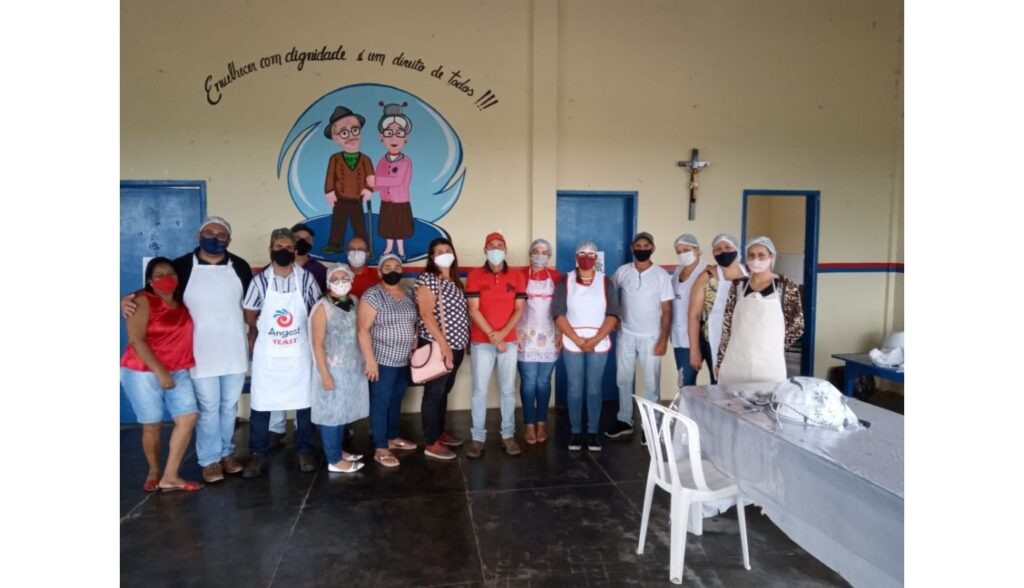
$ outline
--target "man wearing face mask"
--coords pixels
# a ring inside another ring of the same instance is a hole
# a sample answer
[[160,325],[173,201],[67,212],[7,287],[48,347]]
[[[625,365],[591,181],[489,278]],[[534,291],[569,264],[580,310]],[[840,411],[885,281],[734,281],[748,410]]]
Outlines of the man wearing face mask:
[[619,390],[619,409],[616,422],[604,434],[611,439],[633,434],[633,397],[636,365],[638,361],[642,369],[646,399],[660,401],[660,382],[661,360],[667,350],[671,325],[673,293],[669,274],[650,260],[655,250],[654,239],[650,233],[640,232],[633,239],[632,250],[635,260],[618,268],[611,281],[619,288],[622,319],[616,354],[617,385]]
[[507,247],[503,235],[493,231],[486,236],[484,250],[487,260],[484,266],[472,270],[467,279],[465,294],[472,323],[470,335],[471,347],[470,359],[472,374],[471,412],[472,416],[472,441],[466,452],[467,457],[476,458],[482,455],[486,434],[485,420],[487,405],[487,394],[493,369],[497,364],[500,395],[502,445],[508,455],[519,455],[521,450],[515,439],[515,380],[518,348],[516,326],[523,312],[526,300],[526,278],[522,272],[510,268],[505,260]]
[[295,443],[300,469],[305,472],[315,471],[316,464],[313,454],[313,428],[310,419],[310,387],[312,360],[308,329],[308,312],[319,299],[322,292],[311,274],[295,264],[295,237],[289,229],[282,228],[272,231],[269,249],[272,263],[252,280],[243,305],[253,357],[252,366],[250,433],[250,458],[242,477],[253,478],[260,475],[269,449],[268,434],[270,411],[296,410],[296,428]]
[[[222,481],[225,474],[236,474],[242,471],[242,465],[234,456],[233,438],[239,400],[244,386],[248,362],[245,325],[241,304],[243,296],[252,280],[252,270],[248,262],[227,250],[231,240],[232,229],[227,220],[218,216],[208,216],[201,224],[196,236],[198,245],[194,250],[173,260],[173,266],[179,279],[175,295],[184,302],[194,322],[193,345],[195,364],[190,373],[199,412],[196,428],[196,453],[206,483]],[[130,296],[122,301],[122,312],[127,318],[137,310]]]
[[353,281],[352,292],[356,297],[362,297],[366,290],[380,282],[380,278],[377,271],[370,270],[366,265],[368,250],[367,242],[363,239],[359,237],[354,237],[348,242],[347,259],[348,263],[355,273],[355,277]]

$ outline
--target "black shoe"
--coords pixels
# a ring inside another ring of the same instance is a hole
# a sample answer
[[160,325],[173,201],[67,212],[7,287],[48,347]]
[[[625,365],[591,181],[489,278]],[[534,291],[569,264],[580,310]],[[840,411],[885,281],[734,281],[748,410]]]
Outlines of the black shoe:
[[271,431],[269,433],[269,438],[268,449],[273,450],[283,446],[284,442],[285,434]]
[[595,452],[600,452],[602,448],[600,440],[600,436],[597,434],[589,434],[588,437],[587,447],[588,445],[588,451]]
[[582,450],[583,444],[583,436],[580,434],[571,434],[569,442],[569,451],[578,451]]
[[242,477],[248,479],[256,478],[260,476],[264,467],[265,461],[264,457],[260,455],[251,455],[242,473]]
[[298,464],[301,471],[307,473],[315,471],[317,468],[317,460],[313,454],[305,453],[299,453],[297,456]]
[[625,422],[618,421],[608,429],[604,434],[609,438],[615,439],[633,434],[633,427]]

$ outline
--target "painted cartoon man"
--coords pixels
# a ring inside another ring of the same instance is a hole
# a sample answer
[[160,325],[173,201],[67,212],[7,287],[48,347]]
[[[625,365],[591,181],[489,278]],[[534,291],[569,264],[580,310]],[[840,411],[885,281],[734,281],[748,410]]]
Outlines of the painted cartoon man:
[[327,203],[333,207],[330,233],[327,245],[321,250],[325,255],[343,252],[343,242],[347,224],[351,221],[354,236],[367,240],[368,236],[365,226],[361,202],[370,200],[375,179],[373,166],[369,158],[359,151],[362,127],[366,119],[344,106],[338,106],[331,115],[329,124],[324,130],[325,136],[340,146],[342,151],[331,156],[325,179],[325,196]]

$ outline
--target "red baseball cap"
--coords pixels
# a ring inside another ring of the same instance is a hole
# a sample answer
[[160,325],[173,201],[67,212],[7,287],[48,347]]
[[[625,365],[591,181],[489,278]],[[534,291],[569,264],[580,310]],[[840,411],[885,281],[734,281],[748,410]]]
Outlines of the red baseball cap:
[[503,235],[499,232],[491,232],[486,236],[484,246],[486,247],[489,242],[493,240],[499,240],[507,246],[507,243]]

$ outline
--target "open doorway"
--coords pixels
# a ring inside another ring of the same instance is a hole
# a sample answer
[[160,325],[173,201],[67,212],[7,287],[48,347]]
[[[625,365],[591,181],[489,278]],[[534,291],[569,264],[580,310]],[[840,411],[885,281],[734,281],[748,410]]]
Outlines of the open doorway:
[[764,235],[770,237],[776,246],[777,254],[775,273],[784,275],[796,282],[801,288],[805,328],[803,336],[786,351],[787,376],[813,375],[814,365],[814,337],[820,191],[782,190],[752,190],[743,191],[743,202],[742,239],[744,248],[751,238]]

